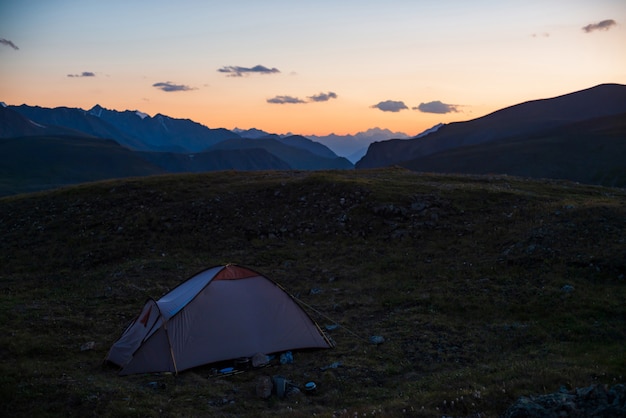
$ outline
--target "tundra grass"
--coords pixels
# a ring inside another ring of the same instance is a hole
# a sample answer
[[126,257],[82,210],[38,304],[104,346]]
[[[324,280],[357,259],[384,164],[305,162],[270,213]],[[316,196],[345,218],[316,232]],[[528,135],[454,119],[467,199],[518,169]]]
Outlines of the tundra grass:
[[[163,176],[96,183],[0,199],[0,405],[4,416],[365,416],[498,416],[521,395],[540,394],[598,383],[624,383],[626,372],[626,193],[622,190],[554,181],[534,181],[504,176],[440,176],[391,169],[360,171],[221,173]],[[173,374],[152,374],[118,377],[116,368],[102,363],[107,351],[149,296],[156,299],[199,270],[223,263],[235,263],[258,270],[280,283],[303,304],[320,326],[340,325],[327,333],[337,345],[334,349],[294,352],[295,361],[225,377],[214,375],[215,364]],[[282,375],[300,386],[311,380],[318,384],[317,394],[265,400],[255,396],[256,381],[262,375]],[[372,335],[385,338],[383,344],[371,344]],[[80,350],[88,342],[95,342],[93,349]]]

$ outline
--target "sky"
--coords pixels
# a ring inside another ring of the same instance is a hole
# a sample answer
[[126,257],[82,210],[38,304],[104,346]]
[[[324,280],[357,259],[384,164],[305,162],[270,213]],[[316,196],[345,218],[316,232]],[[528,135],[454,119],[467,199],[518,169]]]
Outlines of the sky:
[[255,128],[278,134],[291,132],[305,135],[352,134],[376,127],[414,135],[437,124],[469,120],[524,101],[558,96],[604,83],[626,84],[626,0],[321,0],[311,1],[289,0],[175,0],[0,0],[0,100],[10,105],[66,106],[88,109],[97,104],[113,110],[139,110],[152,116],[158,113],[177,118],[188,118],[212,128]]

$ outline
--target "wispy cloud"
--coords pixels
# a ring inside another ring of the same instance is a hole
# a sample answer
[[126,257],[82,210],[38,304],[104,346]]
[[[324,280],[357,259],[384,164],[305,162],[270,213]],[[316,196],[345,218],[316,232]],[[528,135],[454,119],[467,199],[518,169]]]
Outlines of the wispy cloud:
[[603,20],[597,23],[592,23],[587,25],[582,28],[583,32],[590,33],[594,31],[602,30],[606,31],[617,25],[616,21],[612,19],[606,19],[608,20]]
[[279,95],[272,98],[266,100],[267,103],[276,104],[301,104],[315,102],[325,102],[331,99],[335,99],[339,96],[335,93],[330,91],[326,93],[321,93],[311,96],[307,96],[307,100],[302,99],[298,97],[291,96],[285,95]]
[[87,71],[83,71],[82,73],[78,74],[67,74],[67,77],[73,77],[71,78],[78,77],[94,77],[97,75],[93,72]]
[[262,65],[257,65],[253,67],[229,66],[225,66],[217,70],[218,72],[225,73],[230,77],[241,77],[245,75],[257,73],[258,74],[266,74],[281,73],[277,68],[269,68]]
[[542,32],[544,33],[534,33],[530,35],[534,38],[541,37],[547,38],[550,37],[550,33],[546,32]]
[[447,113],[458,112],[458,105],[446,104],[440,101],[433,101],[426,103],[422,103],[418,106],[413,108],[413,110],[418,110],[425,113],[445,114]]
[[403,101],[398,101],[388,100],[386,101],[382,101],[375,105],[371,106],[371,108],[375,108],[387,112],[398,112],[405,109],[409,109]]
[[8,46],[14,49],[15,50],[19,50],[19,49],[12,41],[2,38],[0,38],[0,45],[3,45]]
[[155,83],[152,86],[157,88],[163,91],[168,92],[187,91],[196,90],[196,88],[185,85],[177,84],[176,84],[169,81],[165,82],[161,82]]
[[267,99],[267,103],[276,104],[294,104],[307,103],[307,102],[299,98],[291,96],[279,95],[281,96],[276,96],[270,99]]
[[310,96],[308,96],[308,99],[313,102],[323,102],[327,101],[331,99],[334,99],[338,97],[336,93],[332,92],[327,92],[329,93],[320,93],[316,95]]

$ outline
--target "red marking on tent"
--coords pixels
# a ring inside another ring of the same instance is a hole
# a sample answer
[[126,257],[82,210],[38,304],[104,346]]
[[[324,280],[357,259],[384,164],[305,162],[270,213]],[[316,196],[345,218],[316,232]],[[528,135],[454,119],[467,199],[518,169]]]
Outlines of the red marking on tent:
[[145,326],[143,327],[147,327],[147,323],[151,314],[152,306],[150,306],[148,310],[140,320],[139,322]]
[[241,279],[259,276],[259,274],[251,270],[233,265],[229,265],[224,267],[221,271],[214,276],[213,280],[232,280]]

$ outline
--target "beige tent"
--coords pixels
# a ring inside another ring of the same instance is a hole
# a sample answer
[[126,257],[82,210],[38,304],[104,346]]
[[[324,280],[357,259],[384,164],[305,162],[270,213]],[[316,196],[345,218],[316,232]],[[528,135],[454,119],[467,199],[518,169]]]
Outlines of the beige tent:
[[205,364],[244,357],[251,357],[259,352],[267,354],[296,349],[313,348],[329,348],[333,346],[316,324],[288,293],[273,281],[258,273],[246,268],[229,265],[214,267],[203,271],[184,282],[158,300],[148,300],[138,317],[130,324],[111,348],[105,359],[122,367],[120,375],[153,372],[177,372]]

